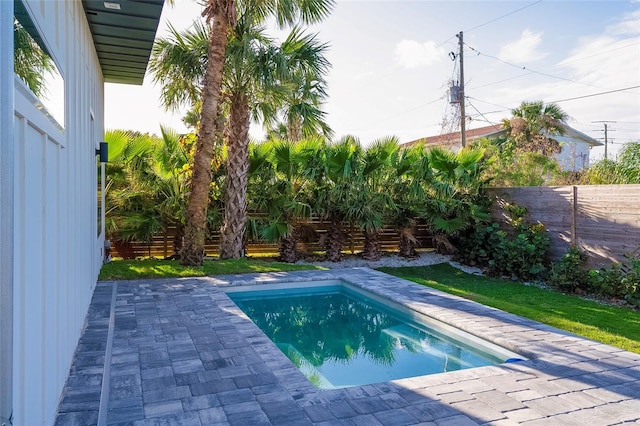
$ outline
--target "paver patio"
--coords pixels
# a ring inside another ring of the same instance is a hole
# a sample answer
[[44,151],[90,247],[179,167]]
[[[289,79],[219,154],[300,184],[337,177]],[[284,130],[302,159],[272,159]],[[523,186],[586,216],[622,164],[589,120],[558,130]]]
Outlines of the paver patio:
[[[305,271],[201,278],[98,282],[59,408],[56,425],[205,425],[222,424],[245,425],[406,425],[413,424],[436,425],[609,425],[640,422],[640,356],[429,288],[366,268],[320,271]],[[336,390],[317,390],[305,377],[220,289],[225,286],[261,283],[342,279],[526,356],[528,361],[490,366]]]

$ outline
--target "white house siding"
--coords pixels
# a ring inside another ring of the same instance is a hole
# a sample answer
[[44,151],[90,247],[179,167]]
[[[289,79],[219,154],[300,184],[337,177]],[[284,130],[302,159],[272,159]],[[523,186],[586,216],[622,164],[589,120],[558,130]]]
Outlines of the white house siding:
[[52,424],[63,387],[84,321],[102,258],[102,236],[97,236],[96,165],[95,148],[103,134],[103,80],[81,2],[70,1],[25,0],[25,4],[65,79],[65,128],[62,132],[35,106],[33,96],[17,77],[14,81],[14,190],[13,301],[13,424],[18,425]]
[[14,158],[13,135],[13,56],[13,2],[0,1],[0,425],[10,417],[12,410],[12,311],[13,253],[13,205],[12,201],[14,192],[13,181],[13,166]]
[[581,171],[589,166],[590,145],[586,142],[574,138],[562,136],[556,136],[555,138],[561,144],[562,148],[561,152],[555,156],[562,170],[569,171]]

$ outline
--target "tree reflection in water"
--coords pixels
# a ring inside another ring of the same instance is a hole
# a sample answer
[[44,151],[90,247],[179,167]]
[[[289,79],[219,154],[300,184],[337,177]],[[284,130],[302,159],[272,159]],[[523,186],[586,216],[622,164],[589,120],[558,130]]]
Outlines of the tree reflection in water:
[[[327,361],[341,361],[346,362],[358,354],[364,354],[377,363],[383,365],[391,365],[394,361],[394,347],[399,344],[398,340],[382,331],[401,323],[365,304],[338,293],[313,296],[313,303],[309,296],[301,296],[237,302],[245,312],[265,333],[273,341],[280,346],[293,345],[299,354],[315,367],[320,366]],[[297,366],[302,362],[293,353],[290,357]],[[285,350],[288,355],[293,350]]]
[[239,306],[318,388],[339,387],[456,370],[476,366],[492,364],[496,362],[469,348],[461,348],[458,342],[431,330],[416,328],[396,318],[382,308],[336,289],[325,289],[313,294],[282,295],[247,293],[230,295]]

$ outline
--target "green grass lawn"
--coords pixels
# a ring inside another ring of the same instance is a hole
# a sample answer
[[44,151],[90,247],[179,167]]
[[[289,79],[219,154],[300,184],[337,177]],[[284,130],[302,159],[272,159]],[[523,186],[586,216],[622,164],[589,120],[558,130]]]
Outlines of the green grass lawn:
[[[524,317],[532,319],[582,336],[640,354],[640,312],[622,308],[607,306],[573,296],[505,280],[467,274],[447,264],[423,267],[378,268],[383,272],[459,296]],[[260,272],[269,272],[322,269],[311,265],[290,264],[257,259],[244,259],[237,260],[206,260],[203,267],[183,267],[178,261],[160,260],[116,260],[104,265],[100,273],[99,280],[106,280],[184,277],[218,275]]]
[[378,268],[383,272],[493,307],[565,330],[591,339],[640,354],[640,312],[622,308],[607,306],[573,296],[505,280],[467,274],[447,264],[440,264],[426,267]]
[[246,273],[267,272],[290,271],[316,269],[324,269],[311,265],[302,265],[243,258],[238,260],[205,260],[203,267],[187,267],[180,265],[179,261],[146,259],[142,260],[115,260],[102,266],[99,276],[99,280],[121,280],[155,278],[189,277]]

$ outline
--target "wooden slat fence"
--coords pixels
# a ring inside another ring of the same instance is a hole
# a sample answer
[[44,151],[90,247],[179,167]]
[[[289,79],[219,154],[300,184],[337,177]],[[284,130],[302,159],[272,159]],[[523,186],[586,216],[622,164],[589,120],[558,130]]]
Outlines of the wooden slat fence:
[[[150,243],[117,241],[112,241],[112,256],[128,259],[151,256],[158,258],[165,258],[174,254],[174,242],[175,228],[169,228],[166,233],[159,233],[155,235]],[[322,242],[330,223],[314,217],[308,223],[313,230],[313,234],[305,241],[299,243],[298,249],[303,253],[323,252]],[[350,253],[357,253],[363,250],[364,237],[360,229],[344,224],[343,231],[346,238],[343,244],[343,251]],[[381,250],[389,252],[397,251],[400,238],[397,230],[390,226],[385,226],[381,232],[379,238]],[[264,254],[278,254],[278,245],[259,241],[250,241],[247,245],[247,255]],[[421,248],[433,248],[432,237],[425,223],[419,223],[417,227],[417,237]],[[205,250],[207,255],[212,256],[217,255],[220,241],[218,232],[216,232],[205,242]]]
[[551,254],[552,259],[559,259],[574,243],[589,254],[589,264],[593,267],[610,266],[612,262],[624,261],[624,254],[636,250],[640,244],[640,185],[590,185],[584,186],[492,188],[487,192],[499,202],[494,203],[493,218],[503,222],[505,218],[499,207],[500,202],[516,203],[527,208],[529,221],[540,222],[546,226],[552,239]]

